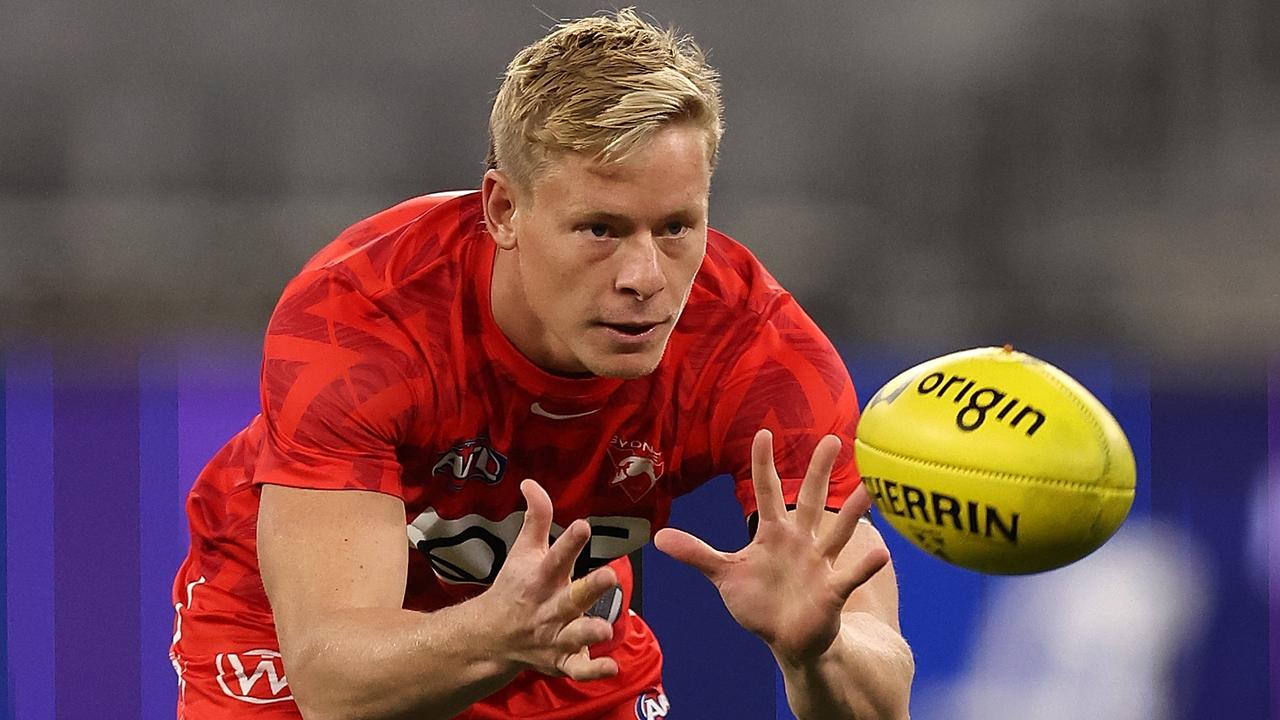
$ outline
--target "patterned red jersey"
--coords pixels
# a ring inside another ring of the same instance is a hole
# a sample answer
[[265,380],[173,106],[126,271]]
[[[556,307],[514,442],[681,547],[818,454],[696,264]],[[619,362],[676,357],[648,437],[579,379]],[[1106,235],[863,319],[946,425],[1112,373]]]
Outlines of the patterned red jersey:
[[708,232],[707,252],[661,362],[652,374],[634,379],[559,377],[534,366],[498,330],[490,310],[490,282],[496,246],[485,232],[479,193],[451,193],[414,198],[351,227],[310,261],[285,290],[267,329],[261,380],[262,412],[215,456],[197,479],[187,503],[193,545],[174,585],[178,616],[173,659],[185,686],[178,714],[198,719],[199,698],[295,712],[280,665],[271,612],[258,571],[255,536],[259,485],[378,491],[402,499],[411,553],[404,607],[428,612],[477,595],[494,579],[522,523],[525,505],[517,484],[528,476],[540,482],[554,501],[556,533],[578,518],[588,518],[594,534],[575,569],[577,576],[613,561],[624,591],[610,613],[616,632],[606,651],[618,660],[621,672],[612,680],[583,683],[528,672],[460,717],[580,718],[637,697],[656,684],[662,657],[647,625],[626,610],[632,583],[626,555],[644,545],[668,520],[672,500],[717,475],[731,474],[745,514],[756,510],[750,476],[750,445],[757,429],[771,428],[786,501],[793,503],[815,442],[828,432],[844,442],[833,474],[828,505],[837,509],[858,482],[851,451],[858,410],[853,387],[842,361],[821,331],[746,249],[714,230]]

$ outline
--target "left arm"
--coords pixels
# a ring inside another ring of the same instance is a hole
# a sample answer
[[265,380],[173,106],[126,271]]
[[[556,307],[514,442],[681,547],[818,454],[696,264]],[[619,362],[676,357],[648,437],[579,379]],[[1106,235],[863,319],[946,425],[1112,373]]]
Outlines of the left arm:
[[836,515],[824,512],[829,477],[841,444],[837,437],[825,436],[815,450],[800,489],[796,510],[788,514],[773,459],[772,434],[761,430],[752,443],[752,479],[760,521],[755,538],[737,553],[722,553],[680,530],[663,529],[654,537],[658,549],[700,570],[715,584],[735,621],[767,642],[783,672],[789,703],[799,719],[901,720],[908,717],[908,700],[914,667],[910,651],[898,630],[896,581],[882,537],[868,524],[858,522],[870,504],[865,489],[856,489]]

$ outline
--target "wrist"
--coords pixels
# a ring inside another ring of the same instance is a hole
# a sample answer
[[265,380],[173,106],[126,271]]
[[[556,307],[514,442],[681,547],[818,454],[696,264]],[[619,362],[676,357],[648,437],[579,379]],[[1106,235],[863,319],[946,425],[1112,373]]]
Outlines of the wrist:
[[794,673],[807,674],[818,672],[838,655],[841,638],[839,634],[828,647],[821,651],[799,652],[788,652],[780,648],[770,647],[771,652],[780,669],[786,674]]
[[842,623],[835,627],[832,635],[824,641],[812,642],[807,643],[803,646],[788,646],[784,644],[766,643],[779,666],[785,670],[810,670],[819,667],[829,660],[831,655],[839,652],[839,647],[844,640],[844,629]]
[[515,632],[510,623],[510,612],[504,612],[494,600],[491,591],[487,591],[445,610],[452,611],[453,617],[446,618],[448,622],[456,622],[470,629],[466,634],[469,643],[474,650],[473,662],[481,675],[503,679],[504,684],[529,666],[512,652],[516,645],[513,641]]
[[832,644],[821,654],[805,656],[786,656],[775,651],[774,656],[783,674],[789,703],[798,718],[846,718],[896,720],[907,717],[914,663],[910,649],[898,631],[870,615],[862,612],[842,613],[841,629]]

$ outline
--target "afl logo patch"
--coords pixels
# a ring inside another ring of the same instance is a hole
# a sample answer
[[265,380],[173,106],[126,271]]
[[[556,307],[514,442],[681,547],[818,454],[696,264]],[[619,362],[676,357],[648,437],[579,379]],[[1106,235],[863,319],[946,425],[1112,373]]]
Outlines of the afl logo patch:
[[667,717],[670,705],[668,700],[661,688],[650,688],[639,695],[636,702],[635,711],[637,720],[654,720]]

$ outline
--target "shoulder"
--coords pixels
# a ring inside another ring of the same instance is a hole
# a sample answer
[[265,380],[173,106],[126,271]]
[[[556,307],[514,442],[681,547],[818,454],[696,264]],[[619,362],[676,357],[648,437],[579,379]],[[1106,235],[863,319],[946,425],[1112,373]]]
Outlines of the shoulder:
[[697,275],[681,320],[682,330],[695,336],[724,338],[726,346],[739,349],[754,344],[764,326],[793,326],[797,315],[807,317],[791,294],[781,285],[748,248],[721,232],[709,230],[706,255]]
[[421,311],[436,296],[448,298],[456,294],[457,279],[463,275],[462,266],[472,260],[470,250],[479,245],[476,241],[483,231],[478,192],[462,191],[426,195],[413,198],[381,211],[350,226],[313,256],[285,287],[275,314],[295,306],[297,301],[311,303],[326,293],[351,291],[382,307],[387,314],[394,316]]
[[697,276],[690,299],[734,314],[765,315],[777,302],[791,297],[749,249],[724,233],[711,229],[708,233],[706,256]]
[[477,245],[474,241],[481,231],[478,193],[441,193],[410,199],[352,225],[315,255],[285,287],[268,326],[268,341],[302,338],[364,350],[399,348],[407,352],[423,343],[407,330],[427,324],[416,322],[417,316],[433,307],[454,302],[463,265],[469,261],[468,249]]
[[[802,375],[806,380],[837,385],[843,366],[826,335],[748,249],[723,233],[710,231],[707,252],[668,350],[673,369],[682,370],[680,392],[687,397],[716,397],[710,389],[753,383],[762,378],[783,381],[783,376]],[[816,373],[803,366],[820,364],[824,371]]]
[[822,365],[826,384],[842,384],[838,379],[848,375],[832,343],[797,301],[772,275],[748,249],[723,233],[713,231],[709,233],[707,253],[681,320],[684,342],[699,365],[715,372],[722,384],[742,375],[753,376],[762,368],[798,363]]
[[453,191],[414,197],[374,214],[350,226],[312,257],[302,268],[299,277],[315,272],[327,272],[346,276],[367,295],[376,296],[393,289],[420,274],[457,260],[460,253],[482,228],[479,193],[472,191]]

